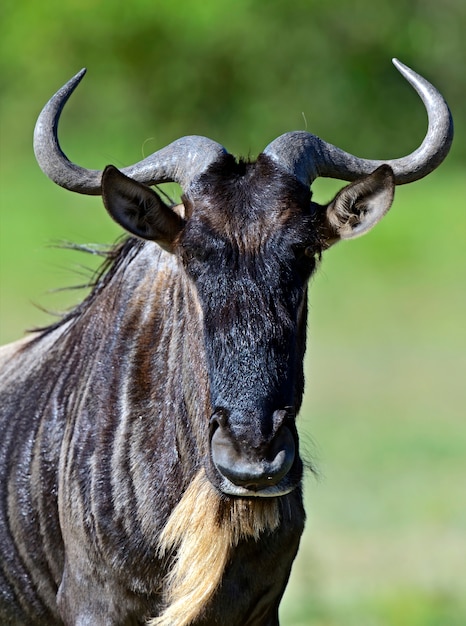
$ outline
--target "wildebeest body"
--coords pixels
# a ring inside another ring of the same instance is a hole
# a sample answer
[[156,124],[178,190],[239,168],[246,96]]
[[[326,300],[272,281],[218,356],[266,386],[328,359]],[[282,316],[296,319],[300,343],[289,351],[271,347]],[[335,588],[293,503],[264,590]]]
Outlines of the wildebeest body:
[[[306,132],[288,133],[274,140],[254,162],[236,161],[221,145],[202,137],[183,137],[123,172],[110,165],[101,173],[71,164],[60,149],[56,135],[59,113],[84,73],[71,80],[47,103],[36,125],[35,152],[42,169],[57,183],[78,193],[101,194],[108,213],[132,235],[114,249],[88,297],[58,323],[0,351],[0,623],[14,625],[116,626],[147,623],[152,626],[277,626],[279,605],[303,529],[302,466],[296,420],[303,398],[308,280],[323,252],[337,241],[365,234],[385,215],[392,203],[395,185],[415,180],[431,172],[447,154],[453,136],[448,105],[429,83],[399,63],[399,69],[420,94],[429,113],[429,131],[421,147],[409,156],[383,163],[356,158]],[[318,174],[353,181],[324,206],[313,202],[309,185]],[[169,208],[149,186],[169,180],[181,183],[182,204]]]
[[[160,612],[161,593],[168,560],[157,557],[159,536],[173,508],[209,453],[205,416],[210,414],[206,357],[199,303],[191,283],[176,258],[153,243],[130,239],[121,247],[112,266],[83,306],[62,323],[21,345],[7,360],[3,374],[2,411],[6,418],[1,457],[7,479],[2,482],[2,522],[9,546],[2,552],[9,574],[1,586],[0,616],[20,625],[41,616],[43,624],[62,623],[55,605],[60,586],[65,584],[74,606],[65,609],[75,614],[80,601],[90,616],[100,615],[101,623],[141,623]],[[239,544],[216,600],[197,624],[221,623],[227,606],[230,624],[273,623],[304,524],[300,488],[285,497],[282,527],[258,540],[252,539]],[[243,329],[253,343],[254,324],[249,319]],[[303,345],[296,356],[302,368]],[[302,393],[302,382],[295,396],[299,404]],[[306,275],[299,286],[303,296]],[[218,282],[212,280],[213,291],[219,288]],[[270,289],[278,290],[277,279]],[[228,298],[235,298],[229,287]]]

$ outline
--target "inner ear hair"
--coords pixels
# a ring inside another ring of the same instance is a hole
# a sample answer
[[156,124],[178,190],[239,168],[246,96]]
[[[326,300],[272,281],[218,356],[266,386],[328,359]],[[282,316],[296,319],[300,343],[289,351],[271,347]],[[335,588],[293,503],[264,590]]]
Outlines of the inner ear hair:
[[102,181],[102,196],[104,204],[112,218],[128,231],[133,234],[144,239],[154,240],[164,248],[170,251],[174,240],[184,225],[184,221],[178,212],[174,211],[163,202],[156,192],[149,187],[126,176],[113,166],[107,166],[103,172]]
[[376,225],[388,211],[393,201],[395,185],[393,172],[389,165],[382,165],[373,172],[343,188],[335,197],[333,201],[327,207],[326,216],[329,235],[329,245],[340,239],[351,239],[363,235]]

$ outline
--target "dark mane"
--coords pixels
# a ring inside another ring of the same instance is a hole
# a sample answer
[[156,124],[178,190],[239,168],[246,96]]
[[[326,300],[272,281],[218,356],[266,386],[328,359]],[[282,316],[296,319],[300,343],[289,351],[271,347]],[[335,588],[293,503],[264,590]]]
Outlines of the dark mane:
[[61,315],[57,321],[48,325],[30,330],[30,332],[38,333],[37,340],[56,330],[66,324],[79,318],[95,300],[108,284],[120,269],[130,263],[144,245],[144,241],[135,237],[126,237],[113,245],[106,248],[95,248],[78,244],[64,245],[64,248],[75,250],[90,254],[97,254],[104,259],[88,283],[80,286],[79,288],[90,289],[90,293],[78,304],[70,310]]

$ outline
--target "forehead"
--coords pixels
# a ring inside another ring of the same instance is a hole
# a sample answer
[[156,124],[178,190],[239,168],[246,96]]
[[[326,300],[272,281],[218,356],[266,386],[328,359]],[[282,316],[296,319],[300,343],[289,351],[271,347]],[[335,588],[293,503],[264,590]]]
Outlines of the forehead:
[[295,230],[307,229],[311,217],[310,190],[293,177],[279,169],[268,157],[261,155],[255,163],[237,162],[229,154],[222,162],[214,164],[196,183],[184,199],[188,216],[187,237],[208,234],[239,245],[247,245],[249,249],[258,247],[266,240],[278,233],[293,236]]

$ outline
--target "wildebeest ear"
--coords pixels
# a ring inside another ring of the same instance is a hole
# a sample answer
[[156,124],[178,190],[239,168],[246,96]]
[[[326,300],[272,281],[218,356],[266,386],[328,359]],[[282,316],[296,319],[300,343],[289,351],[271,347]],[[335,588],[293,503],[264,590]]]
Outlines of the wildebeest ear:
[[141,238],[155,241],[165,249],[171,251],[174,240],[184,225],[183,219],[168,207],[151,188],[132,179],[123,174],[113,166],[109,165],[105,169],[102,176],[102,196],[104,205],[113,219],[129,232]]
[[382,165],[372,173],[358,180],[343,188],[329,205],[326,210],[326,223],[328,235],[328,246],[341,239],[350,239],[363,235],[379,222],[389,209],[393,201],[395,185],[393,170],[387,165]]

